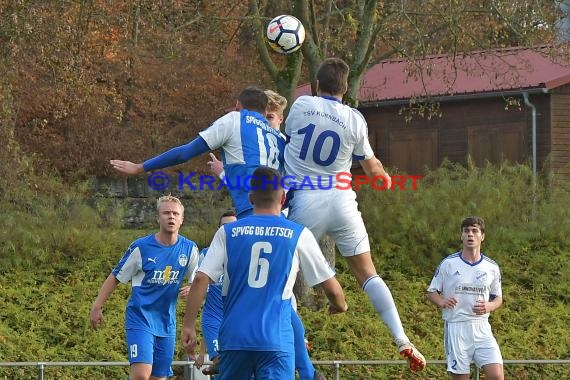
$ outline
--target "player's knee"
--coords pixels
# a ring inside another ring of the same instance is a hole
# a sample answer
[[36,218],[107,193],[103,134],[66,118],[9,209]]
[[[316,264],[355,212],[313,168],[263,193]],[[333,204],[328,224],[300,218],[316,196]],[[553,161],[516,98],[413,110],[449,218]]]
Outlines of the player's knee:
[[504,380],[503,366],[500,364],[489,364],[482,367],[485,373],[485,379],[492,380]]
[[361,283],[359,279],[359,283],[363,291],[367,292],[367,286],[376,282],[377,284],[379,280],[382,284],[383,282],[379,275],[375,274],[374,274],[364,278],[364,279]]
[[372,278],[378,276],[369,252],[365,253],[357,256],[349,257],[347,259],[351,273],[355,276],[360,286],[364,287],[366,282]]
[[149,380],[154,378],[152,376],[151,378],[152,367],[151,365],[142,363],[136,363],[131,365],[129,380]]

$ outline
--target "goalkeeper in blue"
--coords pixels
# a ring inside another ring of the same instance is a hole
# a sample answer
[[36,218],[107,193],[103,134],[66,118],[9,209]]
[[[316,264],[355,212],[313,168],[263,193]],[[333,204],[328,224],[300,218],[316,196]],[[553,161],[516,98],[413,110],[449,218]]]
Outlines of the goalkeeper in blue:
[[469,380],[471,361],[484,370],[486,380],[504,380],[502,355],[488,320],[490,313],[502,305],[501,273],[498,264],[481,252],[481,246],[485,236],[485,224],[482,218],[474,216],[465,218],[461,225],[462,250],[448,256],[440,263],[428,288],[427,298],[441,309],[444,322],[444,342],[447,361],[447,369],[453,380]]
[[179,234],[179,230],[183,222],[184,208],[178,197],[164,196],[159,198],[157,203],[159,232],[136,239],[126,251],[123,256],[104,282],[91,308],[90,319],[93,328],[100,328],[103,320],[102,307],[119,283],[131,283],[132,291],[126,307],[125,325],[128,357],[130,364],[130,380],[162,380],[173,375],[171,364],[174,353],[176,333],[176,308],[178,297],[187,294],[187,287],[181,288],[184,279],[191,279],[198,262],[198,249],[195,243]]
[[293,330],[291,322],[293,286],[299,269],[310,286],[320,285],[329,300],[329,312],[334,313],[346,312],[347,306],[342,289],[323,255],[315,238],[308,229],[281,216],[281,209],[286,196],[280,185],[281,177],[276,170],[266,167],[260,167],[254,171],[251,183],[250,201],[253,205],[253,215],[221,227],[216,233],[208,252],[197,272],[188,296],[181,339],[187,353],[193,357],[196,343],[196,327],[197,317],[209,283],[224,275],[222,291],[224,296],[223,315],[219,333],[220,365],[220,380],[251,380],[252,376],[257,380],[293,380],[295,376]]

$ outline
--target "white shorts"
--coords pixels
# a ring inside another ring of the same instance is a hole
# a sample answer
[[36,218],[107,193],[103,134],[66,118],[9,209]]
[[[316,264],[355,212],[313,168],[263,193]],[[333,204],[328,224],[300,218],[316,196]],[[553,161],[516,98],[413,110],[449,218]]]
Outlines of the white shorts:
[[290,195],[289,212],[288,218],[307,227],[315,236],[318,240],[325,235],[332,236],[341,254],[346,257],[358,255],[370,251],[370,246],[367,232],[356,202],[356,193],[350,190],[329,189],[331,190],[296,190]]
[[488,364],[503,364],[502,356],[497,342],[492,333],[491,326],[486,318],[484,319],[460,322],[446,322],[444,330],[444,340],[447,362],[447,371],[456,374],[470,374],[470,363],[473,362],[480,368]]

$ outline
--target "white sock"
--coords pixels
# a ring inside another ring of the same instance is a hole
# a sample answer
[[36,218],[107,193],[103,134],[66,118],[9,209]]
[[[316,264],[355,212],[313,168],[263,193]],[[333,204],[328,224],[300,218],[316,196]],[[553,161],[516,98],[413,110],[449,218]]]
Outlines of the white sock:
[[367,294],[375,309],[391,332],[393,337],[396,342],[409,341],[409,340],[404,331],[397,309],[390,291],[384,281],[377,275],[371,277],[364,282],[363,289]]

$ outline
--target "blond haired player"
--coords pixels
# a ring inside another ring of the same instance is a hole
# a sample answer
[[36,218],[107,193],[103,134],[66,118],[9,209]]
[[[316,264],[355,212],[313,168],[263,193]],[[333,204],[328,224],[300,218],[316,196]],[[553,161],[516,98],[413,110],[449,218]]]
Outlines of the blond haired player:
[[91,309],[90,320],[93,328],[100,328],[103,320],[103,305],[119,283],[131,282],[132,292],[126,307],[125,327],[131,380],[161,380],[173,375],[171,364],[174,353],[176,333],[176,305],[181,286],[185,278],[190,279],[197,265],[198,259],[198,250],[195,243],[180,235],[179,230],[184,220],[184,207],[178,198],[171,196],[163,196],[158,199],[157,204],[159,231],[136,240],[130,245],[117,265],[105,280]]

